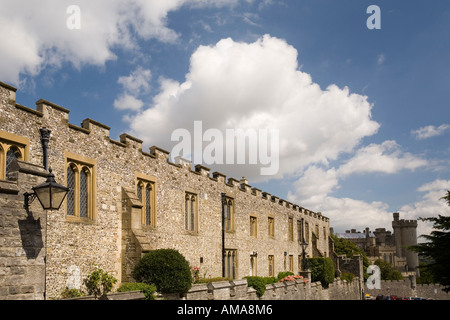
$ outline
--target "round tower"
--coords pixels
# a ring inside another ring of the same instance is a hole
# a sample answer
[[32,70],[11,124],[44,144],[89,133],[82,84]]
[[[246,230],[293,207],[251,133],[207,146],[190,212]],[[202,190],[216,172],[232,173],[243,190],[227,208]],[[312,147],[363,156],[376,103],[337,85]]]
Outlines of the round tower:
[[399,219],[399,213],[394,213],[393,215],[394,221],[393,219],[392,225],[394,232],[395,243],[396,249],[396,255],[399,257],[406,257],[407,266],[409,271],[416,271],[419,264],[418,259],[418,254],[408,249],[409,246],[417,245],[417,220],[407,220]]

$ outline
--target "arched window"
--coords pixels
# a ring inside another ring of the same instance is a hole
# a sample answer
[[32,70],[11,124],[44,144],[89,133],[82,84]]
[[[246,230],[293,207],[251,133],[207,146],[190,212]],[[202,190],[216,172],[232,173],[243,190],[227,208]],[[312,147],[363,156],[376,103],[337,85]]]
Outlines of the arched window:
[[138,199],[142,202],[142,194],[143,184],[142,182],[138,182],[137,187],[137,195]]
[[141,217],[141,225],[148,226],[156,227],[156,221],[155,200],[156,202],[155,195],[155,182],[138,178],[136,184],[136,191],[138,199],[142,202]]
[[7,176],[11,171],[11,167],[12,163],[16,160],[29,161],[28,157],[29,151],[29,139],[24,137],[0,130],[0,179],[3,180],[13,178]]
[[89,172],[87,168],[83,168],[80,173],[80,217],[84,218],[88,217],[89,199],[89,182],[88,184],[89,178]]
[[186,192],[185,197],[185,229],[189,231],[197,231],[197,196],[194,194]]
[[151,195],[152,189],[151,184],[147,184],[145,191],[145,225],[151,225]]
[[8,180],[8,173],[9,173],[11,168],[11,164],[16,160],[18,160],[22,159],[21,153],[19,149],[17,147],[13,146],[9,148],[6,154],[6,177]]
[[232,199],[227,197],[225,201],[225,230],[228,231],[233,231],[234,229],[234,203]]
[[66,166],[66,179],[67,187],[69,190],[66,197],[66,214],[69,219],[77,221],[81,219],[84,221],[87,219],[95,219],[95,201],[94,194],[95,190],[94,175],[95,171],[94,168],[94,164],[90,164],[83,157],[83,162],[70,159],[67,159]]
[[75,170],[74,166],[68,166],[67,169],[67,187],[69,190],[66,197],[67,197],[67,215],[74,216],[75,216]]

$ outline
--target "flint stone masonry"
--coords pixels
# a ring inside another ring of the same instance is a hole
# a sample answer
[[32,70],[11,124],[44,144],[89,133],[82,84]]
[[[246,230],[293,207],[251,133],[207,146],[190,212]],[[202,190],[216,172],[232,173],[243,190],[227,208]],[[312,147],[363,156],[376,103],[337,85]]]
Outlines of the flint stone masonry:
[[45,284],[45,264],[44,260],[45,254],[45,234],[46,216],[37,201],[32,203],[28,212],[24,209],[24,201],[23,192],[31,192],[31,187],[44,182],[44,176],[49,174],[41,167],[31,165],[21,162],[17,162],[13,166],[9,181],[1,181],[0,186],[0,300],[20,299],[39,300],[44,298]]
[[[248,287],[247,280],[213,282],[207,285],[203,284],[194,284],[185,297],[186,300],[361,300],[362,294],[359,278],[355,278],[351,283],[337,277],[325,290],[319,282],[309,283],[305,284],[302,280],[281,282],[267,285],[265,293],[260,298],[256,294],[256,290],[251,287]],[[234,293],[239,292],[239,294]]]
[[[108,126],[91,119],[85,119],[79,126],[69,123],[69,110],[54,103],[41,99],[36,102],[36,109],[16,104],[16,88],[0,82],[0,140],[17,137],[26,142],[26,152],[22,159],[17,182],[0,179],[0,233],[7,235],[2,240],[0,267],[0,293],[2,297],[18,299],[43,299],[43,287],[25,280],[32,271],[39,283],[45,282],[46,298],[57,298],[76,275],[72,270],[79,270],[81,279],[85,278],[94,264],[111,273],[119,280],[117,287],[123,282],[132,281],[131,271],[138,259],[147,251],[160,248],[174,248],[184,255],[192,267],[200,267],[200,273],[216,277],[222,275],[222,213],[221,192],[234,200],[234,229],[225,233],[225,248],[235,250],[235,278],[240,279],[251,274],[251,256],[257,254],[257,276],[269,276],[269,255],[274,257],[274,275],[289,268],[289,256],[293,256],[293,271],[297,274],[302,251],[297,234],[297,222],[303,218],[308,227],[306,255],[310,257],[315,255],[328,256],[329,219],[320,214],[251,187],[245,179],[240,181],[200,165],[191,168],[190,162],[180,161],[176,164],[169,161],[169,152],[156,146],[145,150],[142,140],[126,134],[120,135],[119,141],[110,138]],[[44,245],[34,257],[27,256],[24,248],[30,246],[19,236],[18,221],[27,219],[22,193],[45,180],[43,176],[26,172],[25,166],[42,168],[43,154],[39,132],[40,127],[51,130],[49,146],[48,162],[55,175],[55,180],[63,185],[67,184],[67,160],[74,158],[93,167],[92,218],[69,219],[66,213],[66,200],[59,211],[48,211],[45,231],[45,215],[40,210],[38,201],[33,202],[31,210],[36,232],[42,234],[33,240],[41,239]],[[142,220],[142,204],[136,194],[137,178],[143,176],[155,184],[155,225],[143,225]],[[197,226],[195,231],[185,230],[185,192],[197,195]],[[257,218],[257,236],[250,236],[250,215]],[[268,236],[268,216],[275,220],[274,236]],[[293,240],[289,239],[289,218],[294,219]],[[230,291],[230,295],[240,296],[238,291]],[[44,251],[48,260],[43,264]]]

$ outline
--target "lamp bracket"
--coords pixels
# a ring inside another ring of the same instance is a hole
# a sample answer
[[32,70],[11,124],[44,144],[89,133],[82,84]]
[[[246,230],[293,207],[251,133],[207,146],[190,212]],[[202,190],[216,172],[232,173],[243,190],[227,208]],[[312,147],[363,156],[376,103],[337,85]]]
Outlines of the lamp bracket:
[[36,196],[36,194],[34,192],[32,193],[25,192],[24,195],[24,207],[27,211],[28,210],[31,203],[35,200]]

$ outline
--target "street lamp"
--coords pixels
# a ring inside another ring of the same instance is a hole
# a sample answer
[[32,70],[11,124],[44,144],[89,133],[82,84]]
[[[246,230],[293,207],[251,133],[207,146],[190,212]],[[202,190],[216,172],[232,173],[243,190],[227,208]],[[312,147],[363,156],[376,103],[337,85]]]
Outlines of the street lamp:
[[304,218],[301,218],[301,244],[300,242],[302,249],[302,270],[305,271],[309,268],[308,263],[306,257],[306,250],[307,244],[304,237]]
[[54,174],[52,173],[52,169],[49,169],[49,174],[48,174],[46,182],[32,188],[33,193],[24,192],[24,208],[28,210],[30,205],[36,197],[39,201],[44,210],[59,210],[62,203],[69,190],[68,188],[57,183],[54,178]]

